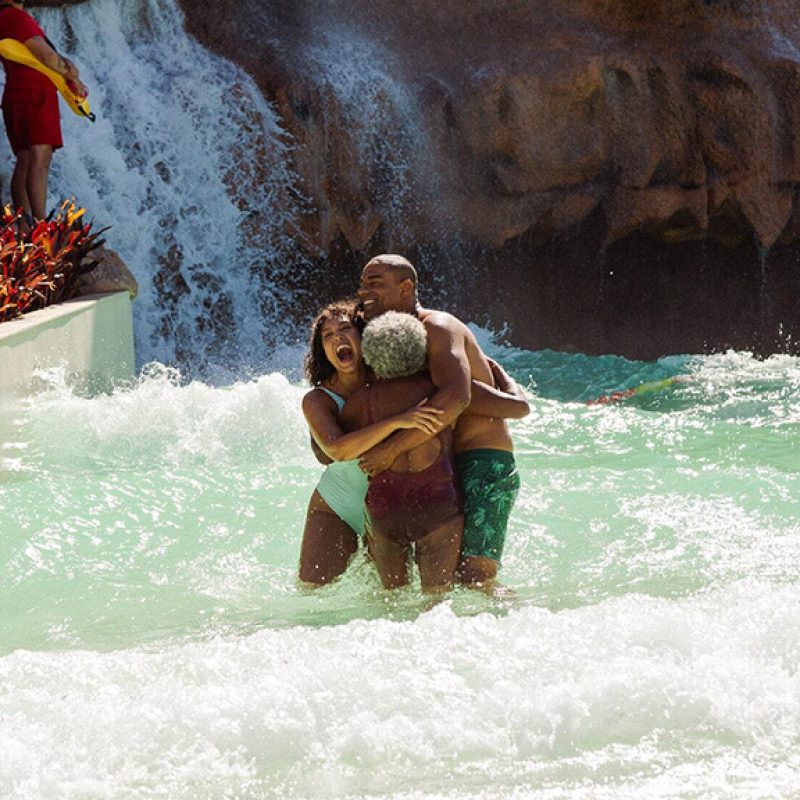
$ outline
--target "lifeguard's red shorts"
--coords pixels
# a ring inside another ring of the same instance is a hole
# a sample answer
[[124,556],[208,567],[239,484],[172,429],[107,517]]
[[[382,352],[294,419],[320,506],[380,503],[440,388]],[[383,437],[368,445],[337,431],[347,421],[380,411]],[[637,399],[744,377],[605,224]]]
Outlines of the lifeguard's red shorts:
[[8,136],[14,155],[35,145],[51,145],[55,150],[63,146],[57,90],[36,86],[7,89],[4,93],[2,103],[3,116]]

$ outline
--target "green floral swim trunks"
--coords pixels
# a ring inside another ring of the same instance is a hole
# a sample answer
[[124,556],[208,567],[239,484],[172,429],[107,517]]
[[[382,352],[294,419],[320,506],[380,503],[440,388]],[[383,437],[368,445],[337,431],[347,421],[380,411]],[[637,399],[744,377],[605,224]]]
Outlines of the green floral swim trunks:
[[460,482],[464,504],[465,526],[462,547],[462,558],[473,556],[487,557],[499,562],[501,558],[506,536],[508,521],[520,487],[520,479],[513,453],[494,449],[476,449],[455,454],[455,467]]

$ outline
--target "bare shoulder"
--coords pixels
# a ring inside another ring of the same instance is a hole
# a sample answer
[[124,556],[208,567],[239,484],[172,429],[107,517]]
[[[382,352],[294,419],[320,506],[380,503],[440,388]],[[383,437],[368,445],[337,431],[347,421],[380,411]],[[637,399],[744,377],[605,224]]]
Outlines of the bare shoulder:
[[429,334],[439,332],[445,332],[449,335],[457,335],[464,338],[469,338],[471,333],[465,324],[456,317],[448,312],[428,309],[424,309],[419,312],[419,317],[425,326]]
[[324,392],[315,387],[305,393],[302,399],[302,409],[306,415],[314,412],[336,410],[334,401]]
[[489,364],[472,330],[458,318],[446,312],[425,310],[419,315],[425,325],[430,338],[443,345],[457,341],[462,345],[470,368],[470,373],[472,378],[494,386],[494,381]]
[[321,399],[321,393],[315,387],[305,393],[302,399],[302,404],[303,408],[312,407],[318,403]]

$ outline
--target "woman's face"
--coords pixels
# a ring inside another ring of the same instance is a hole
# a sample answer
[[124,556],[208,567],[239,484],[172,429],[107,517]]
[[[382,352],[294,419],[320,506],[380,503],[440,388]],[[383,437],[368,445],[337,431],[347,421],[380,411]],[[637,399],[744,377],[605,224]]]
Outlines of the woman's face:
[[352,321],[347,316],[335,316],[324,321],[321,331],[322,344],[326,357],[337,372],[354,372],[360,368],[361,356],[361,335]]

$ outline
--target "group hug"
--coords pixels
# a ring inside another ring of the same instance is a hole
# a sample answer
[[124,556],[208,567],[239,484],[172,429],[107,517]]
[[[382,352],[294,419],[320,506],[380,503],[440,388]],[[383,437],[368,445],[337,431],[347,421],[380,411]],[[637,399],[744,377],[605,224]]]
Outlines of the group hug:
[[417,271],[403,256],[388,254],[372,258],[363,269],[356,298],[328,304],[314,319],[304,368],[312,388],[303,398],[303,411],[311,432],[311,443],[318,460],[327,466],[308,504],[300,558],[299,579],[306,587],[324,586],[342,575],[363,541],[385,589],[407,585],[412,554],[424,593],[445,593],[457,582],[490,593],[495,590],[509,519],[520,486],[507,419],[525,417],[530,410],[524,393],[499,364],[485,356],[469,328],[449,313],[424,308],[419,304]]

